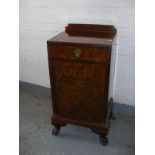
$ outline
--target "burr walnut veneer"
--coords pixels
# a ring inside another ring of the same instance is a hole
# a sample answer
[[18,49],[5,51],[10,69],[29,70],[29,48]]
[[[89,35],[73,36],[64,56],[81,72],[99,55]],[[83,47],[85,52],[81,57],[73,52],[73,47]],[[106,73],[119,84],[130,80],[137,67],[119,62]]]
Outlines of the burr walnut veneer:
[[109,125],[109,121],[111,113],[111,108],[112,98],[108,101],[109,78],[110,70],[111,54],[112,42],[114,37],[116,33],[116,29],[111,25],[101,25],[79,24],[69,24],[64,31],[51,39],[47,41],[48,49],[49,70],[50,76],[51,87],[52,97],[53,115],[51,119],[52,123],[55,127],[52,132],[56,136],[59,132],[61,127],[69,124],[73,124],[88,127],[94,132],[100,135],[100,142],[103,144],[107,144],[108,140],[106,136],[108,133]]

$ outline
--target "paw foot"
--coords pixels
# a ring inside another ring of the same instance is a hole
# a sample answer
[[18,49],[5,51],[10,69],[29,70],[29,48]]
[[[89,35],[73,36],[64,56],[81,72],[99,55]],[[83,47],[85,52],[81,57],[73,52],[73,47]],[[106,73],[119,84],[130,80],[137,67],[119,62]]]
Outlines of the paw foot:
[[60,128],[58,127],[54,127],[52,131],[52,135],[58,135],[60,130]]
[[100,143],[103,145],[107,145],[108,143],[108,138],[104,136],[100,136]]

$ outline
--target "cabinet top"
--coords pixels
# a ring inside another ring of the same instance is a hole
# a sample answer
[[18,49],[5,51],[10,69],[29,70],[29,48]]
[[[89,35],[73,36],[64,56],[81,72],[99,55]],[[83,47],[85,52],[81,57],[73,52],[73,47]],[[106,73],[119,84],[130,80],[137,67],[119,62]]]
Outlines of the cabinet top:
[[102,25],[84,24],[69,24],[66,27],[65,31],[64,31],[60,33],[54,37],[48,40],[47,42],[52,44],[85,44],[101,46],[112,46],[112,42],[114,37],[116,33],[116,30],[114,26],[110,25]]

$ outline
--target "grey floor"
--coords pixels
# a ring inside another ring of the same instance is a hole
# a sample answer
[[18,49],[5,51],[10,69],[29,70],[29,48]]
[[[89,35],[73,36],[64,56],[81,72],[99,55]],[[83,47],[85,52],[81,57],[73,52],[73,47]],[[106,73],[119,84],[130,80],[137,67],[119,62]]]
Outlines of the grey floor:
[[135,137],[134,138],[135,133],[134,128],[134,118],[128,117],[126,116],[116,115],[116,119],[111,121],[110,131],[108,136],[109,140],[109,144],[106,146],[102,146],[99,142],[99,136],[92,132],[86,128],[69,125],[63,128],[58,136],[52,136],[51,132],[53,127],[50,123],[51,109],[51,97],[37,93],[24,90],[20,90],[20,155],[135,155],[135,145],[134,141]]

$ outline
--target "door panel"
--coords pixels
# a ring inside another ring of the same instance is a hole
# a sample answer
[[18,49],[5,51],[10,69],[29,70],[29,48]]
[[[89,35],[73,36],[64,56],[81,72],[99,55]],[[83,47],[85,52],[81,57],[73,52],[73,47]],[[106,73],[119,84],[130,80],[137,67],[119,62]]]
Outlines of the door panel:
[[98,122],[102,122],[105,120],[106,112],[106,103],[104,102],[107,102],[105,98],[106,94],[106,82],[107,64],[88,63],[76,62],[71,62],[60,60],[51,60],[53,61],[52,70],[54,86],[55,96],[55,113],[66,118],[81,120]]

